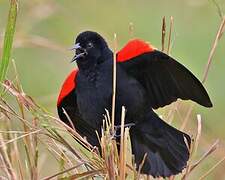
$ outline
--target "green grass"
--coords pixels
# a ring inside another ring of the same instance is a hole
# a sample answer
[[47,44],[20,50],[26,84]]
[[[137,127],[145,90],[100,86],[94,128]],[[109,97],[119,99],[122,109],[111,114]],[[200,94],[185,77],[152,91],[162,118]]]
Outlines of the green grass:
[[3,48],[1,61],[0,68],[0,82],[1,82],[5,79],[7,71],[8,68],[11,55],[13,40],[16,27],[17,12],[18,8],[18,4],[17,0],[10,0],[10,6],[8,18],[7,24],[4,37],[4,43]]

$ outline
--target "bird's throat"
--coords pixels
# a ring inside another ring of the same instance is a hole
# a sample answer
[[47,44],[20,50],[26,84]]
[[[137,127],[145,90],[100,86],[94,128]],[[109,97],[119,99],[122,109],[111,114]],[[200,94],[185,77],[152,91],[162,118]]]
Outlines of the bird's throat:
[[79,70],[82,75],[89,81],[91,82],[95,81],[98,75],[98,68],[97,63],[93,64],[88,64],[89,62],[84,62],[80,63],[77,63],[78,65]]

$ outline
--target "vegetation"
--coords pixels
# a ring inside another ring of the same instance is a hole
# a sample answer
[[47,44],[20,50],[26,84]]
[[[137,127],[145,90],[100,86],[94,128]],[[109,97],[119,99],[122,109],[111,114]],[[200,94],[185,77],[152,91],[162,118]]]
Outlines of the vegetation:
[[[52,28],[48,38],[30,32],[18,31],[22,29],[18,25],[25,26],[27,31],[29,30],[30,26],[38,28],[37,24],[33,25],[31,23],[44,24],[50,22],[54,27],[54,22],[61,19],[55,14],[51,21],[47,18],[57,9],[64,8],[73,4],[75,7],[74,1],[68,1],[68,5],[66,6],[61,2],[55,2],[50,0],[34,1],[34,5],[28,2],[19,4],[19,11],[17,11],[18,4],[17,0],[10,0],[8,20],[6,24],[4,39],[1,53],[0,76],[2,87],[0,102],[1,117],[0,122],[0,179],[41,179],[45,180],[50,179],[83,179],[87,178],[104,179],[149,179],[151,178],[140,174],[141,166],[136,169],[131,152],[129,136],[129,128],[121,128],[121,150],[119,154],[115,142],[112,136],[113,122],[106,111],[102,134],[99,134],[99,140],[101,144],[102,157],[95,147],[93,147],[72,128],[61,122],[53,111],[54,103],[49,103],[54,98],[55,102],[56,96],[47,95],[48,90],[47,87],[51,86],[54,79],[57,87],[61,83],[57,78],[61,81],[64,77],[58,77],[51,78],[51,70],[56,71],[55,76],[60,70],[67,72],[66,68],[62,70],[60,62],[51,60],[62,54],[68,53],[63,46],[50,40],[55,35],[59,35],[61,30]],[[212,134],[209,129],[204,129],[206,123],[201,119],[204,117],[199,114],[196,117],[196,112],[206,112],[201,109],[196,109],[194,104],[186,103],[179,101],[164,109],[159,111],[169,123],[174,123],[183,130],[194,129],[190,132],[193,134],[193,143],[190,149],[191,157],[186,169],[179,175],[169,179],[221,179],[225,177],[223,172],[225,156],[223,140],[219,142]],[[209,70],[212,64],[216,49],[222,38],[225,28],[225,18],[222,14],[219,4],[215,3],[221,18],[219,27],[210,27],[216,31],[214,43],[212,43],[210,53],[204,69],[203,84],[210,77]],[[176,26],[174,23],[174,18],[170,18],[170,22],[166,25],[166,19],[163,17],[162,31],[158,30],[161,34],[161,38],[162,50],[168,53],[175,51],[174,44],[179,37],[175,36],[174,30]],[[27,19],[29,23],[18,23],[23,17],[17,15],[24,13],[25,8],[30,13],[33,19]],[[38,66],[34,62],[30,65],[29,61],[34,61],[36,52],[42,53],[37,57],[45,59]],[[132,37],[137,33],[134,27],[135,23],[129,25],[128,36]],[[114,51],[117,51],[120,40],[115,35],[113,45]],[[123,109],[121,117],[121,125],[124,126],[125,109]],[[18,29],[14,43],[13,40],[15,29],[16,19]],[[12,56],[12,47],[21,49]],[[62,18],[59,26],[63,26],[66,20]],[[46,26],[42,25],[39,31],[40,34]],[[26,57],[23,53],[28,54],[27,58],[21,62],[22,57]],[[65,25],[62,31],[68,32]],[[38,72],[38,80],[35,76],[35,71]],[[221,127],[225,124],[221,118]],[[89,6],[87,13],[92,10]],[[225,136],[218,134],[221,139]],[[65,37],[61,35],[58,40]],[[82,6],[82,1],[77,3]],[[74,12],[74,16],[80,15]],[[38,49],[34,54],[34,48]],[[208,55],[208,51],[202,52]],[[213,120],[213,126],[216,122]],[[62,72],[58,73],[62,76]],[[217,128],[216,124],[213,128]],[[40,50],[40,47],[45,49]],[[159,39],[160,35],[156,37]]]

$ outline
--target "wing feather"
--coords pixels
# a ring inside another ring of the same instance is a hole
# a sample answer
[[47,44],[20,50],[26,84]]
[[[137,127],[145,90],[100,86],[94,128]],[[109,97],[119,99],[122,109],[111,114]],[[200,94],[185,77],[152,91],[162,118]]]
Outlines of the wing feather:
[[[147,97],[149,99],[151,106],[155,109],[169,104],[175,101],[179,98],[185,100],[190,100],[194,101],[203,106],[208,107],[212,107],[212,104],[208,95],[205,89],[201,83],[188,69],[171,57],[164,53],[157,50],[151,51],[138,55],[124,61],[121,59],[117,62],[128,74],[132,76],[136,79],[142,84],[146,91]],[[125,56],[124,53],[123,51],[123,56]]]

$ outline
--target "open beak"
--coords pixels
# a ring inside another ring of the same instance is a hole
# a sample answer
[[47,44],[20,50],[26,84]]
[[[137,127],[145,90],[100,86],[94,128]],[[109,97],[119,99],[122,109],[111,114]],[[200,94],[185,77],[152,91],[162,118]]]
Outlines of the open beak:
[[75,50],[76,52],[76,53],[72,60],[71,59],[71,63],[77,60],[78,58],[83,57],[87,54],[86,50],[81,47],[80,44],[81,43],[76,43],[74,46],[69,49],[70,50]]
[[68,49],[71,50],[71,51],[74,50],[81,48],[80,43],[77,43],[70,48]]

